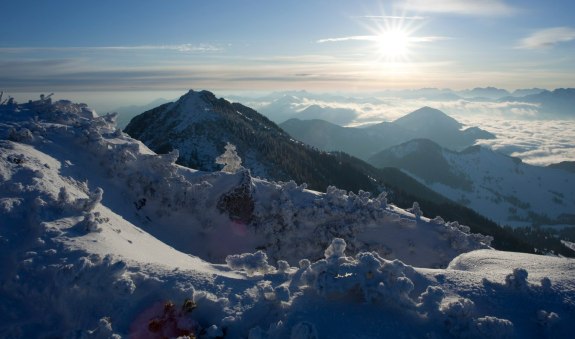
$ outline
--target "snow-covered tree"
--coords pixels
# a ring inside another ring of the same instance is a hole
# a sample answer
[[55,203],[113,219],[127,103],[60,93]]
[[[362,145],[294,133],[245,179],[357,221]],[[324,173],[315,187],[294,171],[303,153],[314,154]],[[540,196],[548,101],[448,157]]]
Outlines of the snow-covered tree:
[[244,168],[241,165],[242,160],[239,156],[236,151],[236,146],[228,142],[225,147],[225,152],[221,155],[216,158],[216,164],[225,165],[222,169],[223,172],[234,173]]
[[423,213],[422,212],[418,202],[414,202],[412,208],[408,210],[413,213],[416,219],[420,219]]

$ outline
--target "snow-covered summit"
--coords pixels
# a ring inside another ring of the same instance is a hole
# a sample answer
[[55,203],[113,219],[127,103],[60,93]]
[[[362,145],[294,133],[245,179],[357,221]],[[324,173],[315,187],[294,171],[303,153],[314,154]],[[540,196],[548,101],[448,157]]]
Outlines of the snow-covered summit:
[[178,164],[192,168],[207,171],[219,170],[220,166],[214,162],[215,158],[224,152],[225,146],[228,142],[235,145],[238,153],[243,160],[243,166],[249,169],[253,176],[284,181],[294,180],[298,182],[306,182],[313,189],[324,190],[331,185],[336,185],[341,188],[357,191],[361,189],[376,192],[379,185],[364,172],[352,166],[342,166],[337,158],[296,141],[275,124],[254,110],[239,103],[231,103],[222,98],[216,98],[212,93],[205,91],[190,91],[175,102],[159,106],[136,117],[126,127],[125,132],[142,142],[157,153],[167,153],[174,149],[179,149]]
[[[489,238],[469,233],[467,226],[423,217],[416,204],[410,213],[387,203],[384,195],[375,198],[364,192],[353,193],[330,187],[325,194],[308,190],[302,184],[261,181],[240,168],[236,173],[195,171],[175,164],[179,152],[159,155],[115,128],[114,115],[98,116],[85,106],[65,101],[0,105],[0,254],[2,269],[0,280],[0,337],[29,337],[33,336],[102,338],[195,336],[205,338],[290,338],[346,336],[380,337],[388,334],[404,336],[458,337],[568,335],[574,308],[573,286],[561,274],[573,269],[573,260],[550,258],[544,263],[554,270],[537,271],[536,280],[528,279],[528,272],[520,268],[524,260],[532,260],[533,256],[523,256],[516,260],[517,267],[501,280],[498,275],[482,281],[482,261],[475,256],[461,258],[452,269],[441,269],[460,253],[488,246]],[[487,258],[504,258],[500,252],[488,250],[477,255]],[[515,307],[493,302],[496,292]],[[474,262],[472,276],[463,274],[468,262]]]

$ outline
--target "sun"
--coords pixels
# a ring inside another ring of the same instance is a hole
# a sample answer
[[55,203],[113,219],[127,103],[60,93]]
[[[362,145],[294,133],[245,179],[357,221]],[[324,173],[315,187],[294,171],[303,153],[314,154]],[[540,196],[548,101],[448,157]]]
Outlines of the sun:
[[391,29],[380,32],[376,37],[376,44],[377,52],[381,58],[387,61],[398,61],[405,60],[409,51],[409,43],[410,39],[409,35],[406,31],[399,29]]
[[427,37],[415,37],[416,33],[420,30],[425,22],[423,17],[417,16],[409,16],[402,14],[400,15],[375,15],[371,16],[364,22],[364,26],[370,33],[372,44],[371,49],[379,64],[393,65],[408,64],[410,63],[418,44],[421,42],[427,41]]

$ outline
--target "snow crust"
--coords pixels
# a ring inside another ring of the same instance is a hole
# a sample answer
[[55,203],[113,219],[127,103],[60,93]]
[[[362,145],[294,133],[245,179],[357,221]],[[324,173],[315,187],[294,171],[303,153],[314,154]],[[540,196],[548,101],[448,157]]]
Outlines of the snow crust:
[[279,183],[252,178],[248,171],[205,173],[176,166],[177,151],[159,156],[115,128],[115,115],[98,116],[83,104],[39,100],[24,105],[0,105],[0,313],[0,337],[149,338],[189,336],[216,338],[450,337],[567,337],[573,330],[575,300],[572,259],[506,253],[488,249],[490,238],[470,233],[468,227],[437,218],[429,220],[415,203],[411,213],[388,204],[385,194],[372,198],[367,192],[346,192],[330,186],[326,193],[313,192],[293,182]]

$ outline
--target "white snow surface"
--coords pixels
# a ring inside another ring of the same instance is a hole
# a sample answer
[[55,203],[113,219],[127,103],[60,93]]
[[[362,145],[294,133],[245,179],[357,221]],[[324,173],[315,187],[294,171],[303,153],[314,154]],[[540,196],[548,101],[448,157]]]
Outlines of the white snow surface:
[[195,337],[206,338],[367,338],[394,337],[569,337],[574,329],[575,299],[574,260],[496,251],[488,247],[490,238],[468,233],[468,227],[436,218],[432,220],[388,205],[384,195],[374,198],[364,192],[352,193],[330,187],[326,193],[309,191],[293,182],[278,183],[252,178],[246,170],[232,174],[200,172],[174,165],[178,152],[159,156],[115,128],[114,115],[99,116],[83,105],[45,100],[21,105],[0,105],[0,268],[0,337],[129,338]]
[[443,156],[449,164],[453,172],[464,178],[471,183],[471,188],[453,187],[438,182],[428,183],[412,173],[409,174],[428,187],[446,197],[470,208],[501,225],[516,227],[539,225],[546,225],[559,228],[564,225],[573,226],[575,215],[575,174],[558,169],[548,168],[526,164],[519,160],[482,147],[476,147],[465,152],[455,153],[443,149]]

